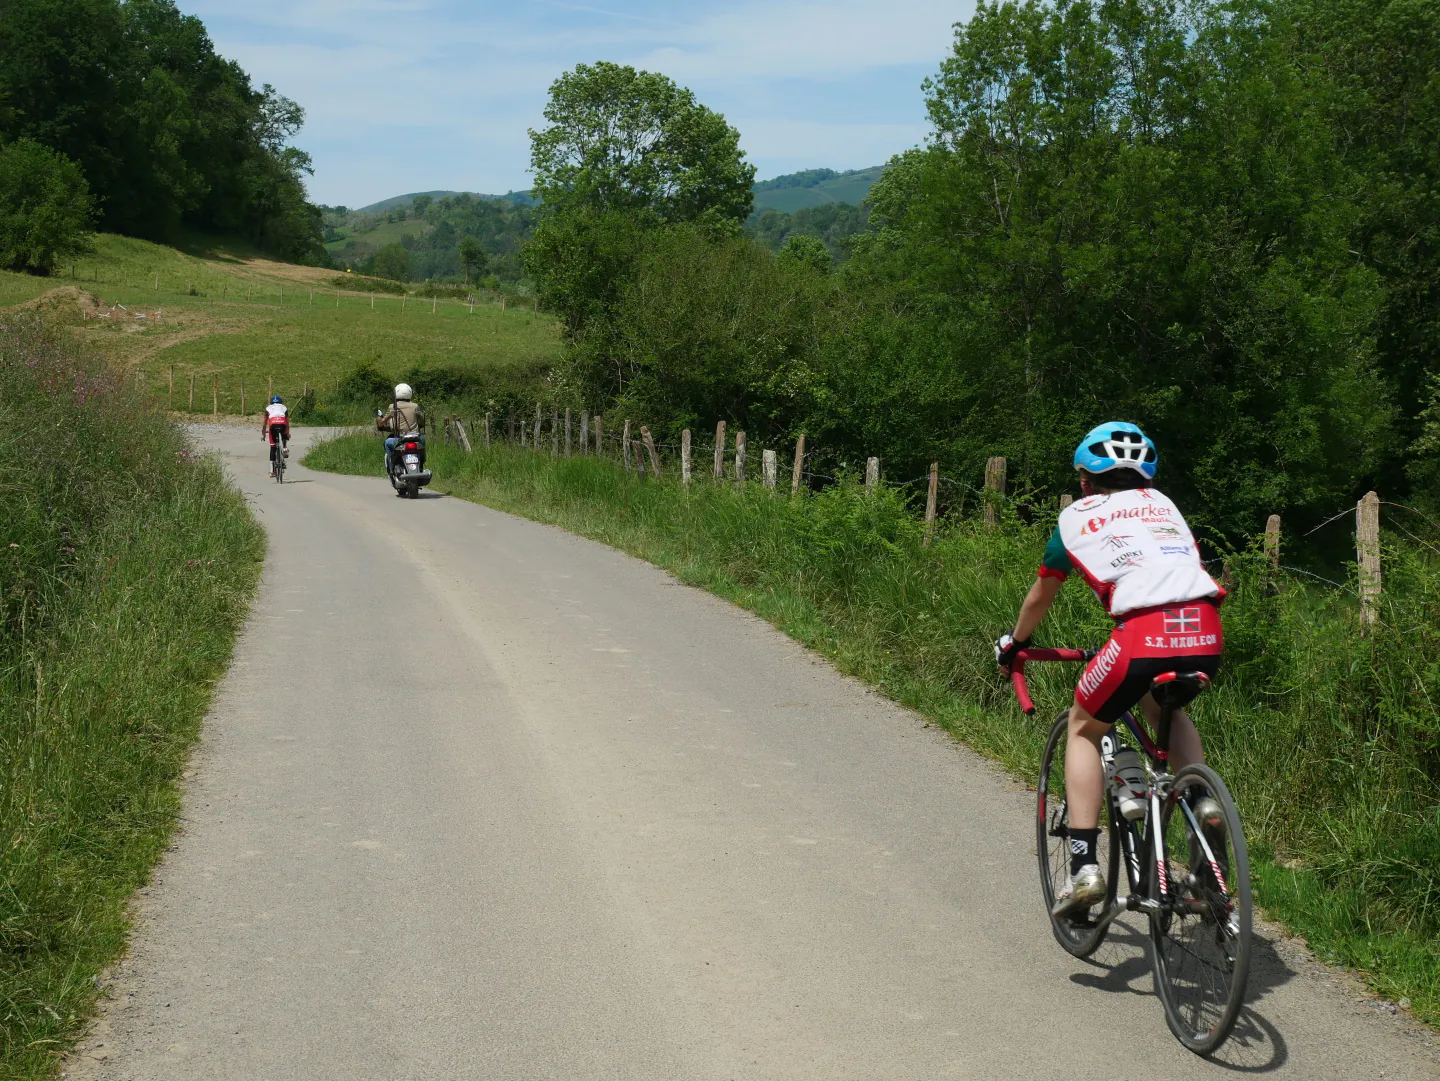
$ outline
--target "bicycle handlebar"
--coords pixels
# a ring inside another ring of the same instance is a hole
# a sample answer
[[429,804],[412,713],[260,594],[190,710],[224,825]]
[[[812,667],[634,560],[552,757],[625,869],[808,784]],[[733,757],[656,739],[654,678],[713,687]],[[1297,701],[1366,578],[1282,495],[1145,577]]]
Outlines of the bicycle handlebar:
[[1054,662],[1087,662],[1095,656],[1096,651],[1060,648],[1031,648],[1017,652],[1011,665],[1010,678],[1014,692],[1023,712],[1028,715],[1033,715],[1036,708],[1029,695],[1024,673],[1025,664],[1029,661]]

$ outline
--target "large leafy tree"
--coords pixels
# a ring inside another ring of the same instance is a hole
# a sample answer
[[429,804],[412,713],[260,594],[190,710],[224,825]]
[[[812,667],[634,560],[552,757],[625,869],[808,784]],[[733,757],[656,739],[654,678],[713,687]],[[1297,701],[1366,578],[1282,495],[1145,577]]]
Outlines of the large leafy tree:
[[535,195],[548,210],[561,213],[581,208],[597,212],[617,210],[643,213],[661,221],[692,221],[704,217],[741,222],[749,215],[753,202],[754,167],[744,162],[737,130],[665,76],[601,61],[563,74],[552,86],[544,115],[548,126],[531,132]]
[[544,115],[548,125],[531,133],[535,197],[540,201],[541,219],[534,239],[527,248],[526,263],[545,301],[560,313],[572,338],[613,302],[616,291],[636,259],[644,231],[679,223],[700,222],[710,228],[735,233],[752,208],[754,167],[745,162],[737,131],[668,77],[606,62],[578,66],[554,82]]
[[[1247,1],[1198,8],[1157,0],[1023,2],[982,3],[927,90],[933,133],[929,146],[899,159],[871,196],[880,228],[856,270],[890,287],[906,309],[906,327],[893,327],[894,304],[877,310],[868,340],[836,374],[864,385],[884,370],[931,369],[942,395],[924,404],[931,425],[958,433],[951,456],[1004,449],[1032,485],[1060,483],[1073,442],[1094,422],[1112,414],[1148,424],[1166,447],[1166,479],[1209,524],[1234,532],[1256,529],[1268,512],[1296,507],[1329,512],[1384,464],[1392,448],[1390,388],[1378,372],[1371,329],[1380,297],[1378,279],[1349,254],[1355,209],[1339,197],[1336,147],[1267,4]],[[880,377],[875,410],[893,408],[897,379]]]
[[239,66],[217,55],[201,21],[181,14],[169,0],[16,0],[0,5],[0,84],[8,93],[8,108],[0,119],[0,137],[33,139],[60,152],[80,166],[98,202],[104,229],[168,240],[182,227],[241,233],[272,252],[293,259],[323,259],[319,215],[308,206],[303,181],[309,158],[287,145],[303,118],[302,110],[267,87],[256,90]]

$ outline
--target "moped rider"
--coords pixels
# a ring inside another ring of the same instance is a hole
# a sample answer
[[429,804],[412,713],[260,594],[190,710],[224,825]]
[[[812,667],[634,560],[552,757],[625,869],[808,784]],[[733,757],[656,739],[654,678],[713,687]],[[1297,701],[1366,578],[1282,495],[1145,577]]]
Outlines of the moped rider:
[[424,448],[424,438],[420,433],[423,427],[424,415],[418,404],[413,401],[413,390],[408,383],[400,383],[394,387],[392,406],[377,415],[375,422],[376,430],[391,433],[385,440],[385,468],[387,476],[391,473],[394,452],[403,437],[413,434]]

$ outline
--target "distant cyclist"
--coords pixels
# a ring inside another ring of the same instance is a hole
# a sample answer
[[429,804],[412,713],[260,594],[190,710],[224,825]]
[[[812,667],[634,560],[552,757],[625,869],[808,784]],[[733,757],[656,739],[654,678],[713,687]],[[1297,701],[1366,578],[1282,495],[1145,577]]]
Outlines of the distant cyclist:
[[[1218,607],[1225,591],[1206,573],[1188,525],[1175,504],[1151,486],[1159,462],[1154,444],[1134,423],[1107,422],[1088,433],[1073,456],[1084,498],[1062,510],[1036,579],[1022,605],[1013,631],[995,642],[996,662],[1007,671],[1048,611],[1062,583],[1073,570],[1083,576],[1116,624],[1110,639],[1081,676],[1070,713],[1065,770],[1071,861],[1069,881],[1056,897],[1053,914],[1058,916],[1102,901],[1107,889],[1097,856],[1103,781],[1101,738],[1124,713],[1139,704],[1153,727],[1160,710],[1148,692],[1154,677],[1168,671],[1218,672],[1223,643]],[[1176,710],[1171,724],[1170,769],[1205,760],[1201,739],[1186,712]],[[1216,829],[1223,820],[1219,805],[1206,793],[1194,807],[1205,829]]]
[[377,414],[375,423],[377,430],[391,433],[384,441],[386,474],[390,474],[394,451],[403,436],[415,434],[423,445],[423,439],[420,435],[424,421],[423,413],[417,403],[413,402],[413,391],[409,384],[402,383],[395,386],[393,393],[394,399],[390,408]]
[[[290,433],[287,407],[280,395],[273,395],[262,417],[262,437],[270,446],[274,446],[278,437],[284,455],[288,457],[288,442]],[[273,461],[269,476],[274,477]]]

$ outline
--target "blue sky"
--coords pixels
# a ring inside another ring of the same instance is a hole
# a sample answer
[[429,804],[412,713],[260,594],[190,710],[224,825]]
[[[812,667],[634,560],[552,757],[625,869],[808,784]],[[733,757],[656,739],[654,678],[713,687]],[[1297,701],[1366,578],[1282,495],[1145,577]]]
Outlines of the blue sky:
[[358,206],[412,190],[451,189],[498,193],[528,186],[528,128],[539,125],[548,87],[558,74],[580,62],[604,59],[662,72],[688,87],[741,131],[742,145],[762,178],[809,167],[855,168],[873,165],[922,140],[926,130],[920,82],[935,71],[950,45],[952,25],[972,12],[974,0],[731,0],[702,4],[661,3],[656,0],[524,0],[506,5],[433,0],[181,0],[182,9],[203,18],[220,53],[240,62],[257,83],[269,82],[307,108],[307,127],[295,141],[316,160],[310,193],[318,202]]

